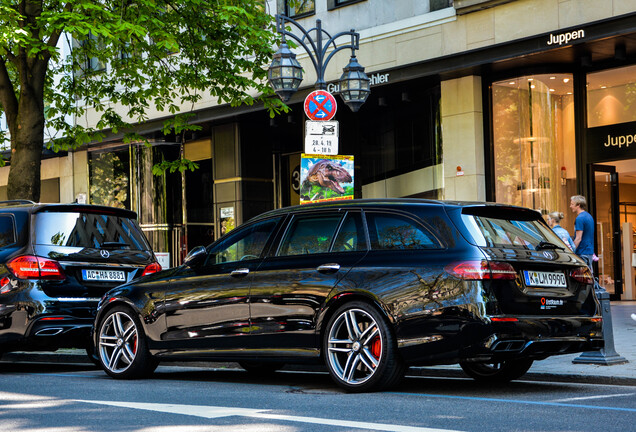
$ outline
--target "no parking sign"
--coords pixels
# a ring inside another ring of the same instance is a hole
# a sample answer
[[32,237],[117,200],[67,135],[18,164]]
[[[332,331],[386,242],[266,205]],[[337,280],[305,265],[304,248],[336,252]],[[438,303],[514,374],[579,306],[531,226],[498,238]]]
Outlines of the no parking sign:
[[307,116],[310,120],[319,121],[325,121],[330,120],[334,117],[337,110],[337,104],[333,95],[325,90],[315,90],[306,97],[304,104],[304,109]]

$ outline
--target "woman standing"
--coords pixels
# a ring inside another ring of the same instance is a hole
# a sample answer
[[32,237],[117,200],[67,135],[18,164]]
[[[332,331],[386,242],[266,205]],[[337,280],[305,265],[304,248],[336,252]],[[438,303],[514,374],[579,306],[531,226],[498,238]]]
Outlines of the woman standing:
[[548,214],[547,221],[548,224],[552,229],[572,251],[576,248],[567,230],[559,225],[560,221],[564,218],[564,214],[560,212],[553,212]]

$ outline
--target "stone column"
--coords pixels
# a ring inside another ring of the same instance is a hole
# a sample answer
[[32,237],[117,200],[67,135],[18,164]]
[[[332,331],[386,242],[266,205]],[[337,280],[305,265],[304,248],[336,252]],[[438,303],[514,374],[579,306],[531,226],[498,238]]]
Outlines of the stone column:
[[483,119],[481,80],[480,76],[468,76],[441,82],[441,105],[444,177],[444,199],[451,200],[484,201],[486,196],[485,191],[485,173]]

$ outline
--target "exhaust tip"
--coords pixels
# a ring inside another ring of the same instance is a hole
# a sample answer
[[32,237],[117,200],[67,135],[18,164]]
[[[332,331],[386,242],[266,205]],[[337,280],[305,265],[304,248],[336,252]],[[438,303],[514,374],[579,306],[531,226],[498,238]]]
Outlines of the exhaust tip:
[[62,328],[48,328],[40,330],[34,334],[37,336],[54,336],[59,334],[63,332],[65,330]]

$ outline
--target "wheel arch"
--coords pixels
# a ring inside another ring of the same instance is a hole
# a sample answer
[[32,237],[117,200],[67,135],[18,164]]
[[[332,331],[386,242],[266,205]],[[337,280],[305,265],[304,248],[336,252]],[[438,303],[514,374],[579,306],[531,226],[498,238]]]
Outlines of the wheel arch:
[[122,306],[126,307],[132,310],[137,316],[143,327],[143,321],[140,310],[133,302],[128,299],[115,297],[112,297],[109,302],[99,308],[96,315],[93,327],[92,338],[93,343],[96,348],[98,345],[98,341],[99,325],[106,314],[115,307]]
[[395,320],[384,303],[383,303],[376,297],[370,293],[366,292],[341,292],[333,296],[327,301],[325,306],[319,316],[316,329],[317,333],[317,343],[322,354],[322,343],[326,326],[329,321],[338,309],[344,304],[355,301],[362,301],[377,309],[383,317],[389,324],[394,325]]

